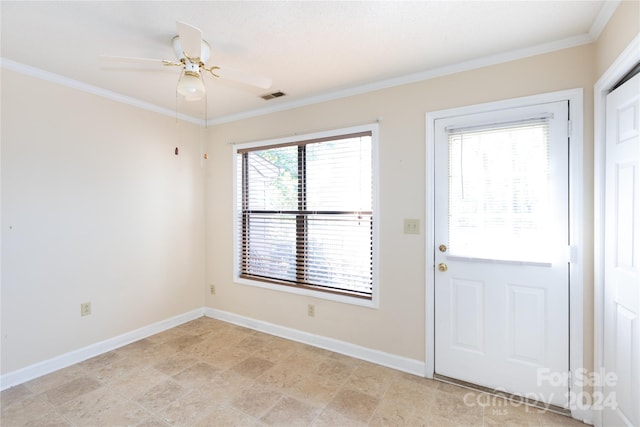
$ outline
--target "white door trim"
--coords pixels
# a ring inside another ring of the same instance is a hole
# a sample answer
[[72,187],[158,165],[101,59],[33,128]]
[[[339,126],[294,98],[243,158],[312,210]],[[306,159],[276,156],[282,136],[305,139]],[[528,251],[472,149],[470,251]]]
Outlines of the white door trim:
[[[594,371],[599,372],[604,366],[603,352],[604,342],[604,228],[605,190],[605,150],[606,96],[616,83],[640,61],[640,34],[638,34],[599,79],[594,86]],[[602,425],[602,411],[593,411],[593,423],[598,427]],[[594,393],[602,393],[602,386],[597,384],[594,387]]]
[[[435,367],[435,350],[434,291],[435,287],[434,270],[434,226],[433,221],[435,208],[434,197],[435,193],[434,180],[435,120],[453,116],[512,108],[528,105],[568,100],[570,104],[571,137],[569,151],[569,218],[571,254],[570,275],[570,295],[569,320],[570,338],[569,347],[570,357],[569,366],[572,373],[584,366],[583,330],[583,263],[584,242],[583,237],[583,193],[583,88],[574,89],[488,103],[426,113],[426,187],[427,191],[426,204],[426,270],[425,315],[426,347],[425,354],[426,378],[433,378]],[[591,411],[584,409],[582,404],[571,410],[574,418],[587,421],[591,419]],[[575,402],[574,396],[583,396],[581,384],[574,384],[571,388],[570,402]]]

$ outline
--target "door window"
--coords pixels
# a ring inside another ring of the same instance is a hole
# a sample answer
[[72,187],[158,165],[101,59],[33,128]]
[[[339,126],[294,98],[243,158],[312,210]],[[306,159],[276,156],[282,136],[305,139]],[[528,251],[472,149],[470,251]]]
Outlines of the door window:
[[548,240],[549,228],[550,196],[548,119],[542,118],[523,122],[509,123],[487,127],[449,130],[448,144],[449,158],[449,254],[453,256],[513,261],[546,262],[545,244]]

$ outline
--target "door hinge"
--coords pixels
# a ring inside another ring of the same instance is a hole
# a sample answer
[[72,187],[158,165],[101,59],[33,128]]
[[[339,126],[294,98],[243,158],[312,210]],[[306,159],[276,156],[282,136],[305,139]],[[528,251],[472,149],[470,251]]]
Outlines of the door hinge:
[[567,258],[569,263],[573,264],[577,262],[577,247],[573,245],[569,245],[567,248]]
[[567,134],[569,138],[572,137],[572,122],[573,121],[569,120],[567,122]]

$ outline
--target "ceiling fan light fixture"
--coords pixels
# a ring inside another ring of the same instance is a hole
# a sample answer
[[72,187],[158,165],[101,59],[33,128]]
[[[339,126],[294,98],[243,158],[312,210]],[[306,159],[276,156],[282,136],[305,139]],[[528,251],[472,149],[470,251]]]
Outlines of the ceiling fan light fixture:
[[181,77],[178,83],[177,90],[178,93],[184,96],[185,100],[189,101],[198,100],[202,99],[205,95],[205,88],[204,84],[201,79],[199,73],[190,71],[185,71]]

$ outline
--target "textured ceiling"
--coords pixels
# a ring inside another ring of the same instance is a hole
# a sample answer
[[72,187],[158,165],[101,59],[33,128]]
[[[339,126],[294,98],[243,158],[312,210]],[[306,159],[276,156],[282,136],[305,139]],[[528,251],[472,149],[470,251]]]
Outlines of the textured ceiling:
[[[210,1],[192,2],[184,1],[54,2],[1,1],[1,54],[3,58],[171,110],[176,108],[175,86],[180,73],[178,68],[103,61],[100,54],[142,57],[175,60],[171,46],[176,20],[184,21],[201,29],[213,52],[208,64],[239,69],[273,78],[273,87],[267,91],[220,79],[206,77],[209,119],[221,118],[325,96],[354,88],[369,86],[485,57],[554,43],[577,44],[590,40],[607,7],[605,1],[378,1],[352,2],[298,1],[284,2]],[[178,101],[180,111],[195,117],[203,117],[203,103]],[[281,90],[288,96],[264,102],[258,95]]]

